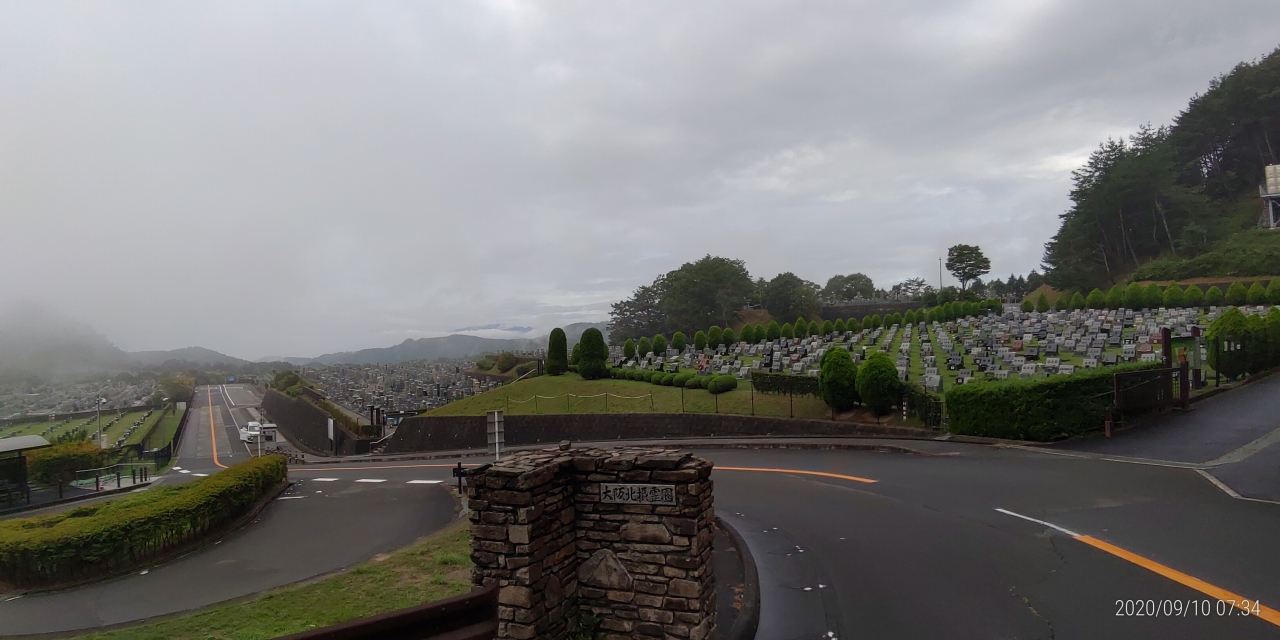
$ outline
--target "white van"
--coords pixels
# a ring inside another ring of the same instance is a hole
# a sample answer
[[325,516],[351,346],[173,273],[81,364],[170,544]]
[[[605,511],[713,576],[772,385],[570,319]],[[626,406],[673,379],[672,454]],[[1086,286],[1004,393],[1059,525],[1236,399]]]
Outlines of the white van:
[[249,421],[245,425],[239,429],[240,441],[247,443],[256,443],[261,434],[261,423],[254,421]]

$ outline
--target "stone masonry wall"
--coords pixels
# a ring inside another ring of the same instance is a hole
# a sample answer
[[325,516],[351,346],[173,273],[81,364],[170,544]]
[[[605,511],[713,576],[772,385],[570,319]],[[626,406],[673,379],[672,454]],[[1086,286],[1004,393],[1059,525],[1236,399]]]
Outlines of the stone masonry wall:
[[[563,448],[517,454],[500,462],[467,471],[473,540],[473,583],[499,585],[499,638],[532,638],[562,640],[582,626],[594,629],[599,639],[656,638],[675,640],[706,640],[716,629],[712,551],[714,513],[712,499],[711,462],[672,450],[655,448],[571,449]],[[675,504],[626,503],[601,494],[602,483],[660,486],[666,499],[673,495]]]

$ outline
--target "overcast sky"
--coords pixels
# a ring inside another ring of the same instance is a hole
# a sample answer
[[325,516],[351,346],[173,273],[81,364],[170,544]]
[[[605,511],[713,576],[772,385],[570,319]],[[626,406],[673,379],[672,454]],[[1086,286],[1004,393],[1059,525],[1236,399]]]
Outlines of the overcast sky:
[[533,328],[530,338],[560,324],[607,318],[608,305],[660,274],[708,253],[745,260],[754,277],[789,271],[819,283],[836,273],[865,272],[882,288],[915,275],[938,281],[938,256],[957,241],[982,246],[999,276],[1035,268],[1067,202],[1070,173],[1103,138],[1128,134],[1143,123],[1167,124],[1215,76],[1280,45],[1280,1],[1260,0],[905,2],[318,2],[29,2],[0,2],[0,306],[36,302],[74,313],[128,351],[202,345],[239,357],[298,356],[375,346],[490,324]]

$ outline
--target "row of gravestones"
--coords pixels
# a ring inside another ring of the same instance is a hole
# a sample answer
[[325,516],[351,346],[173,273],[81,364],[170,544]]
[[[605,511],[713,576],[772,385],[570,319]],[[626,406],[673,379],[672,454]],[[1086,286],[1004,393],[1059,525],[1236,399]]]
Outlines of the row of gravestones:
[[155,409],[149,409],[144,415],[133,423],[119,439],[115,442],[114,447],[118,448],[124,445],[128,438],[134,434],[153,413]]

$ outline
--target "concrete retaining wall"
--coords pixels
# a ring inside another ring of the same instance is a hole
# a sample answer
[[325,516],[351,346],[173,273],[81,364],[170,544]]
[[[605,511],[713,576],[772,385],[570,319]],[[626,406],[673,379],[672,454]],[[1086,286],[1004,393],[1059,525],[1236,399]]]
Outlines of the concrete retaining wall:
[[[671,438],[734,436],[834,436],[867,435],[917,437],[925,432],[919,429],[855,424],[839,422],[721,414],[668,413],[515,415],[505,417],[505,441],[508,447],[572,441],[637,440]],[[485,416],[453,416],[439,417],[421,416],[403,420],[389,441],[385,454],[486,448]]]

